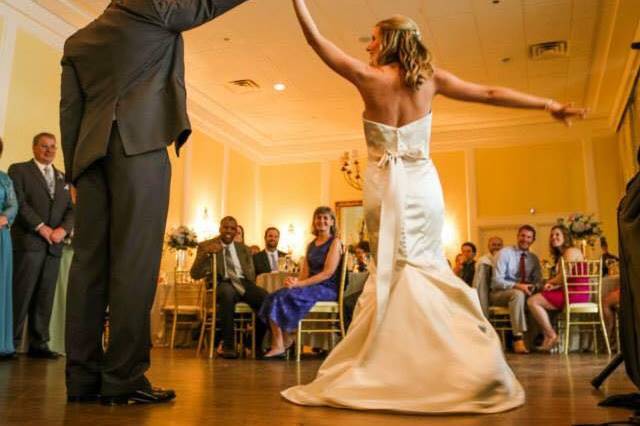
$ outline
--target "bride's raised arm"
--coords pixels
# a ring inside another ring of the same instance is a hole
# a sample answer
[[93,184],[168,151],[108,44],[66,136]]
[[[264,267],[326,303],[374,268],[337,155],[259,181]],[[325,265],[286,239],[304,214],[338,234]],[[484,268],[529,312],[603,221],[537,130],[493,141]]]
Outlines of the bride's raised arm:
[[305,37],[308,43],[326,64],[337,73],[357,86],[370,71],[369,65],[347,54],[333,43],[322,35],[318,29],[312,17],[304,0],[293,0],[294,8]]
[[539,97],[503,87],[492,87],[465,81],[442,69],[436,69],[434,75],[437,93],[456,100],[484,103],[488,104],[515,108],[542,109],[547,111],[556,119],[570,126],[572,118],[585,118],[587,111],[583,108],[577,108],[569,104],[562,104],[552,99]]

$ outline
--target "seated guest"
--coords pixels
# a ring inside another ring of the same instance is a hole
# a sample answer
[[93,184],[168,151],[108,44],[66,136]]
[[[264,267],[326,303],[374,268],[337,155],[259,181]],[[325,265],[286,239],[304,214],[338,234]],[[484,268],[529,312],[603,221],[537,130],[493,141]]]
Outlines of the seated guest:
[[466,242],[461,245],[462,263],[457,274],[467,285],[472,286],[475,272],[475,257],[477,253],[477,248],[472,242]]
[[[10,232],[10,228],[16,217],[18,210],[18,204],[12,181],[7,174],[0,172],[0,359],[9,359],[14,357],[15,353],[15,349],[13,340],[12,277],[12,244]],[[0,157],[3,150],[3,142],[0,138]]]
[[265,249],[254,255],[253,258],[256,272],[256,276],[265,273],[274,272],[279,270],[278,263],[279,258],[284,258],[287,254],[277,249],[279,243],[280,233],[278,229],[274,227],[270,227],[266,229],[264,237],[265,245]]
[[610,272],[609,269],[609,264],[612,262],[619,262],[619,258],[613,254],[609,252],[608,247],[608,243],[605,236],[600,238],[600,243],[602,254],[601,259],[602,257],[602,264],[603,276],[608,276]]
[[517,245],[505,247],[498,253],[492,279],[492,286],[489,299],[492,305],[509,307],[514,342],[513,347],[514,352],[518,354],[525,354],[529,352],[523,340],[523,333],[527,331],[526,314],[525,310],[527,297],[530,296],[542,279],[540,262],[537,256],[528,250],[536,238],[536,230],[531,225],[524,225],[519,228],[517,236]]
[[238,231],[234,239],[234,241],[242,244],[245,244],[245,236],[244,229],[241,224],[240,226],[238,223],[237,227]]
[[348,282],[345,290],[343,302],[344,308],[344,318],[345,328],[348,329],[351,322],[357,301],[362,293],[367,277],[368,279],[369,266],[370,246],[369,242],[363,240],[358,243],[355,248],[355,253],[356,261],[352,270],[353,274],[348,275]]
[[285,287],[269,295],[260,310],[260,316],[265,322],[269,321],[271,332],[271,348],[264,358],[281,358],[285,356],[286,351],[292,342],[285,342],[283,333],[290,333],[297,329],[299,321],[304,318],[317,301],[335,301],[338,296],[338,267],[340,262],[342,247],[340,240],[336,237],[335,216],[332,210],[328,207],[319,207],[314,211],[312,227],[315,238],[308,246],[305,260],[298,278],[290,277],[284,282]]
[[358,273],[368,272],[368,267],[370,252],[370,246],[368,241],[359,241],[354,250],[355,256],[355,264],[353,268],[353,272],[360,272]]
[[490,237],[488,244],[489,253],[479,258],[475,268],[472,287],[477,290],[481,307],[486,318],[489,318],[489,294],[491,286],[491,282],[496,255],[503,247],[503,240],[499,237]]
[[478,259],[477,264],[485,264],[491,266],[495,264],[496,257],[498,252],[503,248],[504,244],[502,238],[496,236],[489,238],[488,244],[488,248],[489,252]]
[[455,264],[452,268],[453,272],[458,276],[460,276],[460,274],[463,268],[464,264],[464,257],[462,253],[458,253],[455,258]]
[[[260,308],[266,296],[266,291],[255,284],[255,272],[252,257],[248,247],[241,243],[234,241],[238,231],[237,221],[229,216],[222,219],[220,226],[220,236],[203,242],[198,245],[197,252],[191,271],[192,278],[197,279],[207,278],[208,283],[212,283],[212,278],[210,254],[216,253],[218,282],[216,294],[221,325],[222,347],[218,352],[223,358],[237,358],[234,342],[234,312],[236,303],[245,302],[256,311]],[[256,323],[256,346],[260,347],[267,326],[259,320]]]
[[[565,303],[565,298],[563,288],[563,273],[560,262],[561,258],[568,262],[577,262],[585,260],[582,253],[578,248],[573,247],[573,241],[568,229],[561,225],[555,225],[551,230],[549,242],[551,254],[555,264],[556,275],[545,283],[542,292],[531,297],[527,302],[530,311],[544,333],[544,341],[537,349],[541,351],[549,351],[557,344],[558,336],[551,324],[547,311],[554,311],[563,310]],[[589,302],[590,293],[583,294],[570,294],[570,303]],[[571,284],[582,282],[588,282],[588,278],[572,277],[567,281]],[[590,286],[572,286],[571,289],[577,291],[588,291]]]

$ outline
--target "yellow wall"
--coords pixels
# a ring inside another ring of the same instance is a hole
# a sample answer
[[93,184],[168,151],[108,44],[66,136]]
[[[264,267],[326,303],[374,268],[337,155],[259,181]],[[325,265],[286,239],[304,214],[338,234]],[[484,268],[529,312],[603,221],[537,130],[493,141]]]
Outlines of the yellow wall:
[[445,248],[448,258],[456,255],[459,251],[460,244],[469,239],[467,228],[467,196],[466,185],[465,154],[461,151],[455,152],[437,152],[432,154],[432,158],[438,170],[443,190],[445,202],[445,207],[446,223],[450,225],[453,230],[450,241],[445,241]]
[[477,149],[476,154],[476,167],[478,210],[478,217],[493,217],[527,215],[531,208],[535,208],[538,214],[565,212],[585,212],[586,204],[584,169],[581,144],[577,142],[540,145]]
[[618,249],[617,212],[617,206],[624,193],[624,182],[622,177],[620,160],[617,149],[617,140],[615,135],[593,139],[593,151],[595,162],[595,168],[597,188],[598,205],[604,233],[609,243],[609,247],[612,252],[617,253]]
[[256,215],[255,196],[255,182],[256,164],[235,150],[231,150],[229,158],[229,169],[227,191],[227,202],[224,214],[234,216],[242,226],[245,232],[245,243],[249,245],[256,244],[263,246],[262,238],[257,237],[260,232],[256,229],[255,213]]
[[[183,223],[194,228],[200,235],[213,232],[217,233],[219,222],[222,216],[221,207],[224,153],[224,146],[201,132],[194,130],[187,144],[190,153],[184,153],[183,165],[185,169],[183,179],[188,181],[186,185],[187,191],[183,195],[186,204],[185,215],[182,219]],[[204,213],[205,207],[207,211],[208,221],[204,223]]]
[[[61,53],[25,31],[17,29],[13,66],[10,83],[5,129],[3,137],[5,144],[3,156],[0,160],[0,169],[6,170],[11,163],[26,161],[32,158],[31,142],[34,135],[42,131],[52,132],[59,139],[59,121],[60,61]],[[59,147],[55,163],[56,167],[63,169],[63,160],[62,151]]]
[[[320,205],[321,199],[320,187],[321,167],[319,163],[306,163],[302,164],[264,166],[260,167],[260,188],[262,199],[262,230],[269,226],[277,226],[281,232],[281,249],[287,250],[289,243],[296,255],[302,255],[306,243],[312,239],[310,232],[310,226],[314,209]],[[289,233],[289,225],[293,225],[293,235]],[[264,246],[262,240],[260,246]]]

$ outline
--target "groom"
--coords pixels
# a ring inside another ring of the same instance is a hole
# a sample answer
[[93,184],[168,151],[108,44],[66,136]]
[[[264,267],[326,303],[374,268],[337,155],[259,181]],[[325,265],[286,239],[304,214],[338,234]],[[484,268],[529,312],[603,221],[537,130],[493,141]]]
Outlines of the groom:
[[[84,402],[100,398],[103,404],[152,403],[169,401],[175,397],[174,391],[153,388],[145,376],[150,364],[150,334],[149,313],[154,299],[167,213],[171,170],[166,147],[175,141],[177,150],[185,143],[191,131],[186,109],[182,32],[206,23],[247,0],[113,0],[101,16],[66,40],[62,62],[62,94],[60,108],[60,121],[67,178],[76,185],[78,192],[74,246],[75,250],[69,281],[66,328],[67,367],[66,372],[68,402]],[[104,318],[108,307],[110,337],[107,351],[103,352],[101,342]]]

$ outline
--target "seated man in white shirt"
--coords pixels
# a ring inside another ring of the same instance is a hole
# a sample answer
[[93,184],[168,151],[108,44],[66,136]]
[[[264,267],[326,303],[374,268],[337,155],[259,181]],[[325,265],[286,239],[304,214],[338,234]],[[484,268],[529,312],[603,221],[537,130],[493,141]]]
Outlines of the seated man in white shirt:
[[504,247],[504,243],[502,237],[494,236],[489,239],[488,244],[488,248],[489,252],[480,257],[477,261],[478,265],[485,264],[493,267],[499,251]]
[[[234,324],[233,319],[236,302],[246,302],[257,314],[268,292],[255,284],[255,271],[252,257],[249,249],[245,244],[234,241],[238,231],[238,226],[235,218],[229,216],[222,219],[220,226],[220,235],[213,239],[202,242],[198,246],[196,258],[191,269],[191,276],[195,279],[206,278],[208,283],[212,282],[211,262],[210,255],[215,253],[217,264],[217,299],[219,316],[221,324],[222,348],[220,355],[225,358],[236,358],[237,354],[234,345]],[[256,317],[256,347],[260,348],[266,329],[266,325]]]
[[522,338],[527,329],[526,314],[525,310],[527,297],[531,295],[542,279],[540,262],[537,256],[528,250],[535,240],[536,232],[532,226],[523,224],[518,231],[517,245],[505,247],[498,253],[493,272],[490,300],[491,305],[509,307],[514,340],[513,349],[515,353],[522,354],[529,353]]

